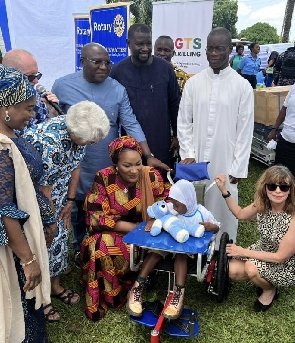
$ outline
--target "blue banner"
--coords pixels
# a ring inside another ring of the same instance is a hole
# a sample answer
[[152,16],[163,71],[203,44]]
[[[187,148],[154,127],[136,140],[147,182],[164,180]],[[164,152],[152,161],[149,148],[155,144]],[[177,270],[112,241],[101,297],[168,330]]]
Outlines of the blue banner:
[[75,29],[75,71],[78,71],[82,69],[81,62],[80,64],[81,51],[84,45],[85,45],[91,42],[91,35],[90,30],[89,15],[75,15],[74,17]]
[[12,50],[9,30],[8,21],[7,15],[6,4],[5,0],[0,0],[0,25],[4,42],[5,47],[6,51]]
[[128,49],[126,41],[127,37],[127,33],[129,26],[129,3],[117,3],[115,4],[111,4],[90,8],[90,19],[91,37],[91,41],[103,45],[107,50],[113,63],[116,63],[128,56]]

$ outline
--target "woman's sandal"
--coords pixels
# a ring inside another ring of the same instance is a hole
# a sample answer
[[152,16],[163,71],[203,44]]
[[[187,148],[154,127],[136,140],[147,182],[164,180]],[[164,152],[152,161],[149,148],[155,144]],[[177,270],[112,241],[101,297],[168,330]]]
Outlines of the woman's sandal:
[[46,321],[50,323],[51,322],[58,322],[60,321],[60,317],[53,319],[48,318],[51,316],[53,316],[57,313],[59,314],[57,310],[53,307],[51,303],[45,306],[43,306],[43,310],[47,309],[47,308],[51,307],[51,309],[46,313],[44,313],[45,319]]
[[[63,291],[58,294],[51,294],[51,297],[54,297],[59,299],[66,304],[71,305],[77,304],[80,300],[80,296],[74,291],[69,289],[64,289]],[[75,295],[78,295],[78,299],[74,302],[71,301],[72,299]]]

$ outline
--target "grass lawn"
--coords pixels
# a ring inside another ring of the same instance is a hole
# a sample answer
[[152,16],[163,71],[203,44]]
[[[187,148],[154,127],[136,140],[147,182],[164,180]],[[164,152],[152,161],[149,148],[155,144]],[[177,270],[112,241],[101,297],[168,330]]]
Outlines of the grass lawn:
[[[252,309],[256,296],[254,286],[248,282],[233,283],[229,297],[225,302],[219,304],[206,292],[205,283],[198,283],[195,277],[187,277],[185,300],[185,305],[197,311],[199,315],[200,334],[190,342],[207,343],[288,343],[295,342],[295,288],[293,287],[282,291],[279,298],[271,309],[264,313],[255,313]],[[109,310],[106,317],[99,322],[93,322],[87,319],[84,313],[84,291],[79,282],[80,278],[80,272],[72,263],[72,272],[62,278],[62,285],[75,290],[81,294],[80,304],[73,306],[66,305],[54,298],[53,303],[60,313],[62,320],[58,323],[49,323],[47,327],[51,343],[113,343],[150,342],[150,329],[132,322],[129,319],[125,307],[118,311]],[[249,168],[249,178],[240,183],[240,204],[244,206],[250,203],[253,199],[255,183],[260,175],[266,167],[257,161],[251,160]],[[238,243],[243,246],[247,246],[256,240],[255,222],[248,221],[239,223]],[[164,301],[166,294],[167,277],[166,273],[160,273],[154,290],[145,292],[145,300],[159,299]],[[186,338],[173,337],[161,332],[161,343],[189,342]]]

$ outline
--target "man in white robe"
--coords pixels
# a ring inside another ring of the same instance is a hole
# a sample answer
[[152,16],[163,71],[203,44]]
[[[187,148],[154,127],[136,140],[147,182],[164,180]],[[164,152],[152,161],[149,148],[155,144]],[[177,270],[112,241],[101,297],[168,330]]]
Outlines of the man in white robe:
[[[209,161],[208,170],[210,179],[207,183],[207,187],[212,183],[216,175],[220,173],[226,174],[228,179],[228,190],[233,198],[238,202],[238,193],[237,184],[240,179],[247,177],[254,122],[254,102],[253,91],[248,81],[243,78],[229,66],[229,55],[231,51],[231,34],[226,28],[216,28],[211,31],[207,38],[207,47],[206,51],[209,67],[192,77],[187,81],[183,92],[179,110],[177,126],[181,160],[186,164]],[[214,215],[217,221],[221,222],[221,228],[218,235],[216,249],[218,249],[220,236],[224,231],[228,232],[230,239],[236,241],[238,221],[229,210],[217,187],[215,186],[208,190],[205,196],[205,205]]]

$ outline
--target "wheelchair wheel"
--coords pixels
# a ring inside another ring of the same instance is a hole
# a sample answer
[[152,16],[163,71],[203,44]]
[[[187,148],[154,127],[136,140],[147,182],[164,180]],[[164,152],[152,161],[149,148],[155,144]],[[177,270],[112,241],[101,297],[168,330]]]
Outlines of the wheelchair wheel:
[[216,286],[217,296],[217,302],[221,303],[223,300],[227,298],[229,291],[229,259],[226,253],[226,245],[230,242],[228,233],[224,232],[221,237],[220,241],[219,250],[219,254],[217,260]]

